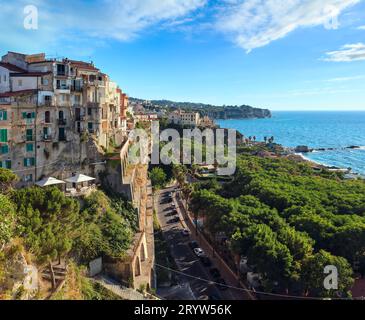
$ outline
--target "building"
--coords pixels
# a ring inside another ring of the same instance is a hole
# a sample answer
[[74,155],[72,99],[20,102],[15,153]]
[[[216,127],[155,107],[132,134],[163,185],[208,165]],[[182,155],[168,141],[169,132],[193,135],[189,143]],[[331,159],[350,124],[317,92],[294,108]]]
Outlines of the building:
[[21,186],[32,184],[43,177],[49,175],[66,175],[82,166],[90,167],[92,163],[99,162],[103,149],[107,150],[112,140],[115,145],[123,142],[126,134],[126,111],[128,107],[128,98],[108,76],[95,67],[92,63],[66,59],[47,59],[44,54],[29,55],[9,52],[1,58],[0,67],[0,166],[13,170],[19,175]]
[[200,117],[199,113],[195,112],[187,112],[179,110],[175,110],[177,111],[171,112],[168,116],[168,120],[170,124],[174,124],[178,125],[196,127],[200,125]]

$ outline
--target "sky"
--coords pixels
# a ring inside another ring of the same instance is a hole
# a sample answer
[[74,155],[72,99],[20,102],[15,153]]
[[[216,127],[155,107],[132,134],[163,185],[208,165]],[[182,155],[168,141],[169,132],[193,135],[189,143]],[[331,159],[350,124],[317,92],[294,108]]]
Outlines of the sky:
[[76,0],[70,1],[48,0],[0,0],[0,55],[10,51],[29,53],[45,52],[49,58],[63,57],[91,61],[115,81],[132,97],[208,103],[218,105],[238,105],[245,104],[275,110],[365,110],[365,0],[114,0]]

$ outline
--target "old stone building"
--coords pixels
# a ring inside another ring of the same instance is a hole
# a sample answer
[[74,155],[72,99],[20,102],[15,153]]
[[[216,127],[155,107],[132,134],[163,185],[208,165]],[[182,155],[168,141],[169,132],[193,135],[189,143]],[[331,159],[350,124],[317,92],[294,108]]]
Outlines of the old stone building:
[[123,142],[126,134],[126,110],[128,106],[128,98],[108,76],[102,72],[91,63],[66,59],[59,60],[46,58],[45,54],[30,55],[8,52],[2,59],[0,63],[0,166],[11,169],[20,176],[20,185],[29,185],[47,175],[54,175],[62,177],[82,167],[85,173],[89,173],[94,170],[98,171],[96,163],[100,160],[102,155],[109,147],[110,143],[117,144]]

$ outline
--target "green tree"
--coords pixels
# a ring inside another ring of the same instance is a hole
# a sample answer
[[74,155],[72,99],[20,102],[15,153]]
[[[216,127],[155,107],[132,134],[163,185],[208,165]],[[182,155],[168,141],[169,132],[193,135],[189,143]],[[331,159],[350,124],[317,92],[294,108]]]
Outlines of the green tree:
[[0,194],[0,252],[4,246],[9,242],[14,235],[15,223],[15,206],[10,199],[6,196],[2,194]]
[[150,171],[149,176],[151,180],[151,182],[155,190],[161,189],[166,183],[167,181],[167,177],[165,173],[162,168],[156,167]]
[[[308,295],[322,297],[349,297],[350,295],[349,291],[354,283],[353,276],[353,271],[350,265],[345,258],[334,256],[324,250],[320,250],[319,252],[311,257],[305,262],[301,280],[304,286]],[[324,281],[327,276],[324,272],[326,266],[335,266],[338,271],[338,290],[327,290],[324,285]]]

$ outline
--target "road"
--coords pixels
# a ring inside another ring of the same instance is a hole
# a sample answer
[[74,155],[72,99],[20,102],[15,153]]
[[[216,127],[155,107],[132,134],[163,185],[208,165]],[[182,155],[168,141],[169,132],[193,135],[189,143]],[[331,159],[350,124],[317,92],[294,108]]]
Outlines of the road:
[[199,258],[196,257],[189,245],[191,238],[182,236],[181,231],[184,229],[181,220],[177,221],[171,221],[178,215],[172,215],[173,208],[171,201],[166,201],[166,195],[173,191],[173,187],[161,190],[156,206],[159,222],[160,222],[164,237],[169,245],[171,253],[180,271],[188,276],[179,274],[179,280],[182,286],[189,286],[196,300],[197,299],[202,296],[213,296],[218,299],[229,300],[234,300],[236,298],[231,289],[229,289],[222,291],[213,283],[213,279],[209,273],[209,269],[216,266],[204,267]]

